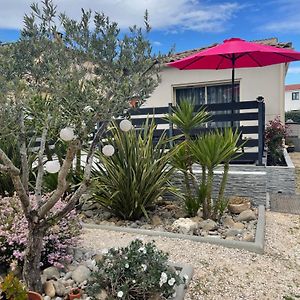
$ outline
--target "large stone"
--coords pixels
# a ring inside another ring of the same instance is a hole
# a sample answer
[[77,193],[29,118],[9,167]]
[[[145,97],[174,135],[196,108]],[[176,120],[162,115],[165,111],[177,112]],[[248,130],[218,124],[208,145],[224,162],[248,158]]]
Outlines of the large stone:
[[179,219],[175,221],[172,225],[172,229],[174,230],[178,230],[180,233],[185,234],[193,234],[194,230],[196,230],[198,227],[198,223],[194,221],[189,218],[179,218]]
[[83,265],[79,265],[72,273],[72,279],[76,281],[74,282],[80,283],[84,281],[89,279],[91,272],[88,267],[87,267]]
[[233,224],[235,225],[231,226],[235,229],[244,229],[245,227],[245,225],[244,224],[240,222],[237,222]]
[[59,281],[53,281],[53,283],[55,290],[55,294],[58,296],[62,297],[66,295],[68,291],[66,289],[63,283]]
[[230,228],[232,229],[229,229],[224,233],[225,237],[236,236],[239,234],[242,234],[243,232],[242,230],[238,229]]
[[96,296],[95,294],[95,299],[100,300],[106,300],[108,299],[108,295],[106,291],[102,289]]
[[256,215],[255,214],[252,210],[249,209],[244,211],[239,214],[236,220],[240,222],[245,221],[249,221],[254,220],[256,219]]
[[160,217],[158,215],[154,215],[151,219],[151,221],[152,225],[157,226],[162,225],[162,221]]
[[52,298],[54,297],[56,293],[54,285],[52,280],[48,281],[46,281],[43,286],[45,295],[50,297]]
[[216,222],[210,219],[206,219],[208,220],[205,220],[199,223],[199,227],[206,231],[212,231],[217,229],[218,227]]
[[227,216],[226,216],[223,221],[223,225],[229,227],[233,227],[235,223],[231,217]]
[[250,209],[251,205],[251,203],[249,199],[248,198],[240,197],[235,197],[230,200],[228,205],[228,209],[231,213],[238,214],[246,210]]
[[58,279],[60,277],[60,273],[58,269],[58,268],[51,266],[53,267],[49,267],[43,270],[43,275],[45,275],[47,279],[47,280],[55,278],[56,279]]
[[250,232],[245,232],[242,237],[244,241],[250,242],[254,242],[255,238],[253,234]]

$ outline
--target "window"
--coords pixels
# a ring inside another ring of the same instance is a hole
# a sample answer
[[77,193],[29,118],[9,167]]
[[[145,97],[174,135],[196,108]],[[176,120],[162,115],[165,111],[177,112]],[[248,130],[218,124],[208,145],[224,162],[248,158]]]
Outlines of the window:
[[[196,105],[210,104],[215,103],[228,103],[232,101],[232,97],[231,94],[232,88],[231,84],[220,84],[218,85],[194,86],[179,87],[175,89],[176,104],[178,104],[182,101],[190,101]],[[231,122],[216,122],[219,124],[210,123],[211,126],[225,127],[233,125],[237,127],[239,122],[235,122],[232,125]],[[239,96],[239,92],[240,88],[239,83],[234,85],[234,97],[236,102],[240,101]],[[223,111],[225,112],[220,111],[215,113],[232,113],[232,111]]]
[[292,100],[299,100],[299,92],[292,92]]
[[[181,87],[175,88],[176,105],[177,103],[178,105],[181,101],[186,100],[193,102],[196,105],[216,103],[226,103],[231,102],[231,88],[232,90],[231,84],[225,84],[223,85],[218,85],[196,86],[191,86]],[[235,94],[235,101],[239,101],[239,84],[235,84],[234,90]]]

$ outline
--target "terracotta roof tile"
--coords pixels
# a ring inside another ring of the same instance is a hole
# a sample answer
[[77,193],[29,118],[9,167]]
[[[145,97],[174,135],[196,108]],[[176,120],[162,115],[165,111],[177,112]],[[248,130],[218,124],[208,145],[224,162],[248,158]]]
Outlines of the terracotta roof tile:
[[293,84],[289,85],[286,85],[285,87],[285,91],[300,90],[300,84]]
[[[182,52],[174,53],[168,56],[164,57],[163,62],[164,63],[166,63],[178,60],[186,57],[196,53],[212,47],[217,45],[217,43],[214,43],[214,44],[207,46],[199,48],[188,50]],[[254,40],[250,42],[260,43],[258,44],[260,44],[272,46],[282,48],[292,48],[292,43],[290,42],[279,42],[277,38],[273,37],[272,38],[268,38],[259,40]]]

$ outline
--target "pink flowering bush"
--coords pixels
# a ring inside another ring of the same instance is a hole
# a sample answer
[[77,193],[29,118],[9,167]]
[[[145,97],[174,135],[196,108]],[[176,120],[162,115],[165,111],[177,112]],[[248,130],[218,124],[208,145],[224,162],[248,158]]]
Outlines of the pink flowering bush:
[[[27,221],[22,212],[20,201],[17,196],[0,198],[0,263],[8,265],[14,261],[18,262],[18,265],[22,266],[27,244],[28,225]],[[63,219],[56,225],[52,226],[47,232],[44,238],[42,254],[41,266],[46,267],[51,265],[62,268],[64,263],[69,263],[72,258],[68,253],[68,248],[73,247],[77,245],[78,237],[81,232],[81,226],[76,214],[75,210],[73,210]],[[53,208],[50,213],[50,215],[61,209],[65,204],[60,200]],[[31,196],[31,201],[35,202],[34,196]],[[46,195],[43,200],[45,200],[48,196]]]
[[268,149],[269,156],[269,160],[270,164],[275,165],[284,163],[283,154],[283,139],[285,139],[287,135],[287,126],[283,123],[280,120],[279,116],[278,116],[273,120],[269,121],[269,122],[266,127],[265,132],[265,142]]

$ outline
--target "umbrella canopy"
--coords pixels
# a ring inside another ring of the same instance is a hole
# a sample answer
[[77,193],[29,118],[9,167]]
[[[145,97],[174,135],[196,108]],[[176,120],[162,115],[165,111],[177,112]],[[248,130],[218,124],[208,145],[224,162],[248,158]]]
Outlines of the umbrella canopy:
[[232,101],[234,101],[234,95],[233,91],[234,87],[234,68],[245,68],[260,67],[300,60],[300,52],[295,51],[290,49],[274,47],[246,41],[239,38],[232,38],[223,41],[223,43],[184,58],[167,64],[172,67],[175,67],[181,70],[210,69],[228,69],[232,68]]

